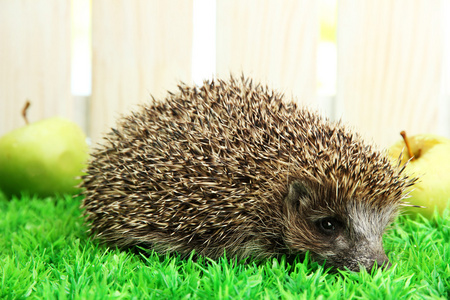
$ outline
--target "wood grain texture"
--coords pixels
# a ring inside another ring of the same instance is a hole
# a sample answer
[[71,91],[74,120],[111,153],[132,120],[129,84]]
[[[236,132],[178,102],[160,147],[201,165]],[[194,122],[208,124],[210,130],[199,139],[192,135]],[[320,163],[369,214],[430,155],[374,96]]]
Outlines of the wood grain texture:
[[441,15],[442,24],[444,32],[443,59],[443,72],[441,88],[441,95],[439,104],[438,127],[438,134],[442,135],[450,139],[450,1],[441,0],[443,4],[442,6]]
[[20,112],[28,98],[32,104],[28,112],[30,122],[57,115],[72,118],[73,110],[73,104],[70,93],[70,0],[43,0],[39,1],[29,0],[18,1],[0,0],[0,135],[25,125]]
[[316,53],[319,30],[318,23],[318,1],[300,0],[285,0],[281,1],[269,0],[247,0],[243,1],[235,0],[217,0],[217,73],[219,77],[228,77],[230,73],[238,76],[242,73],[281,91],[285,92],[286,96],[294,95],[301,103],[315,103],[316,87]]
[[440,89],[442,83],[443,43],[444,36],[442,24],[442,0],[364,0],[340,0],[338,10],[338,68],[337,101],[342,119],[348,122],[367,137],[383,147],[388,146],[400,138],[399,132],[405,129],[409,135],[426,132],[437,132]]
[[147,0],[117,0],[113,1],[105,0],[93,0],[92,4],[93,28],[92,36],[93,56],[93,73],[90,134],[94,142],[99,140],[99,136],[115,124],[115,119],[122,114],[127,114],[134,104],[150,100],[152,94],[155,98],[164,97],[168,89],[173,90],[180,81],[191,82],[192,32],[192,0],[173,0],[169,1]]

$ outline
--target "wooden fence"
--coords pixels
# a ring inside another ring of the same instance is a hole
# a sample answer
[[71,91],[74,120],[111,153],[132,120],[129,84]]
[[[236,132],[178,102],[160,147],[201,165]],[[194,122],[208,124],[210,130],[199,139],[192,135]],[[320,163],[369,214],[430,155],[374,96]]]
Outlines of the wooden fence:
[[[449,2],[444,0],[338,0],[337,20],[337,78],[336,93],[329,102],[323,102],[317,91],[317,47],[319,39],[319,0],[216,0],[216,76],[221,77],[243,73],[297,98],[299,102],[322,109],[334,119],[339,118],[382,146],[386,146],[398,139],[400,130],[406,130],[410,133],[430,132],[450,136],[450,57]],[[129,111],[134,104],[150,100],[150,94],[162,98],[167,89],[174,89],[178,81],[192,82],[193,34],[193,0],[92,0],[92,93],[88,99],[87,109],[71,93],[71,0],[0,0],[0,135],[21,126],[20,110],[27,98],[33,102],[29,116],[32,121],[61,114],[78,122],[94,142],[113,124],[116,117]]]

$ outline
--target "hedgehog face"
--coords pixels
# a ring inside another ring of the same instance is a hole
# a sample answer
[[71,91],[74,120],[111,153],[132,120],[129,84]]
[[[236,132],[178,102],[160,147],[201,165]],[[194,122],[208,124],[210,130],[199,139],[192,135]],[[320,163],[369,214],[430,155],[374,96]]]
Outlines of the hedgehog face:
[[285,242],[292,252],[301,252],[310,251],[312,257],[318,261],[324,261],[328,264],[342,269],[347,268],[353,271],[359,271],[361,267],[371,271],[373,265],[389,267],[390,264],[382,245],[382,236],[385,229],[396,215],[396,206],[377,207],[371,202],[358,199],[358,195],[352,195],[352,199],[338,198],[336,191],[329,191],[316,185],[310,186],[299,181],[295,181],[290,184],[288,194],[285,200]]

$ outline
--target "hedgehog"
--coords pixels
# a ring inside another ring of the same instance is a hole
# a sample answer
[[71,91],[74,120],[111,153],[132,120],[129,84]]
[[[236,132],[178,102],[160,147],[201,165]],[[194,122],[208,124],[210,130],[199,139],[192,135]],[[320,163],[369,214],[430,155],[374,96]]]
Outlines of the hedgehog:
[[202,86],[191,86],[181,83],[177,92],[171,93],[163,100],[156,100],[140,106],[128,116],[123,116],[92,152],[90,160],[81,184],[84,197],[81,206],[92,235],[109,246],[124,249],[138,246],[159,253],[176,253],[184,258],[193,253],[215,260],[224,255],[240,260],[309,254],[313,260],[328,266],[355,271],[380,266],[388,267],[390,263],[382,244],[382,235],[398,214],[410,187],[417,180],[404,174],[405,165],[391,161],[385,152],[363,141],[362,137],[340,121],[334,122],[276,91],[243,76],[205,81]]

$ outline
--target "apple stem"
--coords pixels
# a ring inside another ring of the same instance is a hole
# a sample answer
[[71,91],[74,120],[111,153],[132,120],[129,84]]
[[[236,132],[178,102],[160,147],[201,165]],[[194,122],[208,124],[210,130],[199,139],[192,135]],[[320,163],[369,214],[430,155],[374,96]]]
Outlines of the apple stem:
[[22,115],[25,121],[26,125],[30,124],[29,123],[27,116],[27,111],[31,104],[29,100],[27,100],[22,110]]
[[400,134],[402,137],[405,143],[408,153],[408,154],[412,161],[416,160],[415,159],[414,155],[413,154],[405,131],[401,131]]

